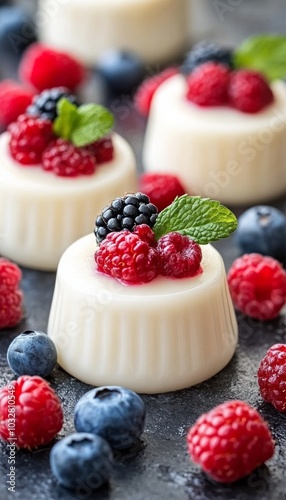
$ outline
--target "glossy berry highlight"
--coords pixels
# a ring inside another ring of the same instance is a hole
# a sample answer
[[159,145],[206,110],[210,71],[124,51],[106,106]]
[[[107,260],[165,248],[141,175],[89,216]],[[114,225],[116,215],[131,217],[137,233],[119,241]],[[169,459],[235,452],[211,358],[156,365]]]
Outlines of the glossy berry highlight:
[[184,236],[177,232],[171,232],[160,238],[157,244],[157,251],[159,255],[160,263],[160,274],[174,278],[178,278],[191,277],[195,275],[199,272],[202,258],[202,253],[200,245],[199,245],[188,237]]

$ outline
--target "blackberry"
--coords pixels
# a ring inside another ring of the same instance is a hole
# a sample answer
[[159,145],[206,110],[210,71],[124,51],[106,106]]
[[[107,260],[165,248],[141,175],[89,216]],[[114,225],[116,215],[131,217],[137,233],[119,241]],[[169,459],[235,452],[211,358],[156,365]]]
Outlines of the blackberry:
[[38,115],[43,118],[48,119],[52,121],[57,117],[57,105],[58,101],[62,98],[66,98],[72,103],[78,106],[77,97],[70,93],[70,92],[67,88],[63,87],[57,87],[45,90],[39,94],[34,97],[31,105],[27,108],[26,113],[32,115]]
[[233,69],[233,52],[229,49],[222,47],[216,43],[205,40],[196,44],[186,55],[185,59],[181,67],[181,72],[185,75],[189,75],[193,70],[197,66],[207,61],[211,61],[223,64],[229,68],[229,69]]
[[138,192],[134,194],[128,194],[124,197],[117,198],[108,206],[103,209],[101,214],[96,218],[94,234],[99,245],[104,240],[109,233],[119,231],[126,229],[132,232],[137,225],[146,224],[152,228],[155,224],[158,213],[157,207],[151,203],[149,197],[142,193]]

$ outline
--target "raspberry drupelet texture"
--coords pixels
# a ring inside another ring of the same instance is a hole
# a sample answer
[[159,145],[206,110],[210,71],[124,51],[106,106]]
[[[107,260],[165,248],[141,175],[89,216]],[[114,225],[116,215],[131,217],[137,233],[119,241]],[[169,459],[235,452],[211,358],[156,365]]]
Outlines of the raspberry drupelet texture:
[[78,105],[76,96],[71,93],[67,88],[63,87],[56,87],[51,89],[47,89],[42,92],[34,97],[29,107],[27,108],[26,113],[32,115],[37,115],[49,120],[54,121],[57,116],[57,105],[60,99],[64,98],[68,100],[73,104]]
[[16,326],[21,321],[23,314],[23,294],[19,287],[19,285],[22,275],[20,268],[15,264],[9,261],[4,258],[0,258],[0,329],[8,328]]
[[272,103],[274,99],[273,93],[268,83],[262,74],[258,72],[247,70],[239,70],[231,73],[228,94],[229,105],[245,113],[256,113],[260,111],[268,105]]
[[160,262],[160,274],[174,278],[178,278],[191,277],[198,273],[202,257],[201,247],[187,236],[184,236],[177,232],[172,232],[161,237],[158,241],[157,246]]
[[174,67],[170,67],[159,73],[155,75],[144,80],[142,84],[139,87],[134,97],[134,101],[136,109],[144,116],[148,116],[151,106],[154,94],[161,84],[170,78],[178,73],[178,69]]
[[90,175],[94,173],[96,168],[96,161],[94,156],[90,152],[89,148],[78,148],[71,143],[63,139],[57,139],[50,144],[45,150],[42,157],[42,166],[45,171],[50,171],[59,176],[66,177],[75,177],[81,175]]
[[195,68],[193,72],[187,77],[187,92],[186,96],[188,100],[200,106],[213,106],[226,105],[228,100],[228,90],[230,78],[230,72],[226,66],[213,62],[207,62]]
[[112,139],[111,137],[104,137],[100,139],[89,145],[88,148],[91,152],[94,157],[95,157],[96,161],[97,164],[101,164],[112,160],[114,156],[114,149]]
[[258,371],[258,382],[262,398],[267,402],[271,403],[278,411],[285,412],[286,410],[286,344],[274,344],[267,352],[263,359],[261,360]]
[[152,228],[155,224],[158,212],[157,207],[150,202],[149,198],[146,194],[139,192],[132,194],[127,194],[126,196],[118,198],[112,201],[111,205],[104,208],[101,214],[96,219],[94,233],[99,244],[106,238],[109,233],[125,229],[129,231],[133,231],[137,225],[146,224]]
[[280,311],[285,304],[286,296],[286,273],[280,263],[271,257],[259,255],[261,254],[252,253],[243,255],[234,261],[227,275],[228,283],[232,299],[235,307],[243,313],[251,317],[262,320],[269,320],[278,316]]
[[171,204],[177,196],[180,196],[186,193],[185,189],[182,185],[177,176],[171,174],[151,173],[145,173],[140,176],[139,182],[139,189],[147,195],[149,196],[151,202],[157,207],[159,212]]
[[52,130],[52,122],[49,120],[24,114],[19,116],[16,122],[11,123],[8,128],[10,135],[9,147],[12,157],[18,162],[24,165],[28,165],[41,163],[43,153],[46,148],[55,137]]
[[159,269],[159,261],[157,251],[141,239],[139,235],[126,230],[110,233],[101,244],[95,255],[95,259],[98,271],[113,277],[118,280],[126,284],[139,284],[148,282],[152,280],[158,275]]
[[200,465],[204,472],[217,481],[223,483],[230,483],[238,480],[248,475],[274,455],[274,443],[267,424],[256,410],[242,401],[233,400],[222,404],[200,417],[188,433],[187,437],[188,449],[192,460]]
[[0,390],[0,438],[7,442],[11,436],[9,428],[9,397],[14,396],[15,418],[15,444],[19,448],[33,449],[46,444],[50,442],[61,429],[63,422],[63,413],[60,400],[50,385],[42,377],[24,375],[11,382]]

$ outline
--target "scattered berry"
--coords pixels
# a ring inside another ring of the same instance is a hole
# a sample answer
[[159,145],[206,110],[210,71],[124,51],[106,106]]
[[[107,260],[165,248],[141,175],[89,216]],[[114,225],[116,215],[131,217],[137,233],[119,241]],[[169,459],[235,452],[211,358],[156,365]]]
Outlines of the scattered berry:
[[9,261],[4,258],[0,258],[0,329],[8,328],[16,326],[21,321],[23,314],[23,295],[19,287],[19,285],[22,275],[20,268],[15,264]]
[[67,88],[61,87],[55,87],[57,88],[47,89],[42,92],[34,97],[30,106],[27,108],[26,113],[30,115],[37,115],[42,118],[54,121],[57,116],[57,104],[61,98],[65,98],[69,100],[72,104],[78,105],[77,99],[75,95],[71,94]]
[[189,431],[187,437],[188,449],[192,460],[200,465],[204,472],[217,481],[223,483],[230,483],[238,480],[248,475],[274,455],[274,443],[268,427],[266,423],[255,409],[243,402],[233,400],[220,405],[209,412],[201,416]]
[[124,197],[117,198],[112,201],[111,205],[104,208],[101,214],[97,218],[95,224],[95,233],[96,239],[99,244],[104,240],[109,233],[116,231],[121,231],[125,229],[129,231],[133,231],[137,225],[146,224],[152,228],[155,224],[158,212],[157,207],[151,204],[148,196],[140,192],[133,194],[128,194]]
[[11,80],[4,80],[0,82],[0,100],[1,104],[0,111],[0,126],[7,127],[11,123],[17,120],[18,116],[24,113],[26,109],[30,104],[34,95],[34,92],[22,85],[15,82]]
[[117,386],[105,386],[93,389],[83,395],[77,403],[75,408],[74,419],[76,430],[80,432],[86,432],[98,435],[107,440],[113,449],[125,449],[134,445],[143,432],[145,423],[145,406],[143,401],[134,391]]
[[32,85],[40,92],[46,89],[56,87],[66,87],[72,91],[78,87],[83,81],[85,77],[85,69],[81,63],[67,53],[58,51],[50,47],[40,43],[33,43],[24,53],[19,66],[19,76],[22,81]]
[[131,52],[119,50],[112,50],[104,53],[98,62],[97,67],[97,71],[102,78],[109,89],[114,92],[130,93],[136,86],[140,84],[144,77],[145,73],[144,65],[137,55]]
[[27,46],[36,41],[36,31],[34,23],[31,17],[27,15],[27,9],[23,9],[14,5],[9,5],[2,7],[4,5],[13,2],[5,0],[7,1],[0,1],[1,12],[0,13],[0,50],[5,57],[9,57],[11,59],[16,56],[18,58],[27,47]]
[[149,282],[157,276],[159,271],[159,260],[157,251],[151,247],[136,234],[126,230],[109,233],[95,254],[95,259],[98,271],[113,277],[123,283],[130,284],[137,284]]
[[177,176],[171,174],[151,173],[145,173],[140,176],[139,182],[139,187],[140,191],[144,192],[149,197],[151,202],[157,207],[159,212],[171,204],[177,196],[180,196],[186,193],[186,191],[179,180]]
[[111,161],[113,159],[114,155],[114,150],[113,143],[111,137],[105,137],[100,139],[88,146],[96,160],[96,163],[99,164]]
[[50,144],[45,150],[42,157],[42,166],[45,171],[50,171],[59,176],[68,177],[75,177],[81,175],[92,175],[96,169],[96,162],[94,156],[91,154],[89,149],[84,147],[78,148],[71,143],[63,139],[57,139]]
[[231,50],[221,46],[216,43],[205,40],[198,43],[187,53],[184,61],[181,68],[181,72],[186,75],[189,75],[197,66],[209,61],[210,61],[222,64],[231,69],[233,68],[233,54]]
[[80,488],[85,484],[89,489],[97,489],[109,480],[111,473],[113,458],[112,451],[106,440],[99,436],[89,433],[74,433],[64,438],[55,444],[52,449],[50,455],[50,464],[53,473],[61,485],[67,488],[74,489]]
[[24,165],[39,164],[42,160],[42,156],[44,151],[54,137],[52,129],[52,122],[44,119],[23,114],[18,117],[17,121],[9,125],[8,130],[10,133],[10,137],[9,146],[12,157],[18,162]]
[[242,253],[258,253],[270,256],[280,261],[285,261],[286,255],[286,217],[281,211],[273,207],[264,205],[260,205],[249,208],[238,218],[238,227],[236,233],[236,241]]
[[37,331],[26,330],[15,338],[9,346],[7,353],[7,360],[10,367],[17,376],[26,375],[37,375],[44,378],[50,374],[56,365],[57,361],[57,351],[54,342],[45,333]]
[[15,410],[13,417],[15,421],[14,437],[16,438],[15,445],[19,448],[23,448],[32,449],[50,442],[61,429],[63,422],[63,413],[60,400],[50,385],[41,377],[24,375],[11,382],[0,390],[0,438],[9,443],[9,438],[11,437],[9,423],[11,416],[10,408],[13,406]]
[[230,72],[224,65],[213,62],[207,62],[194,69],[194,70],[187,78],[187,92],[186,96],[188,100],[200,106],[213,106],[226,105],[228,97],[228,90],[230,78]]
[[155,75],[144,80],[137,90],[134,96],[134,101],[136,109],[144,116],[148,116],[151,106],[153,97],[158,87],[164,82],[170,78],[178,73],[178,69],[174,67],[170,67],[159,73]]
[[286,410],[286,344],[274,344],[267,352],[260,364],[258,371],[258,382],[262,398],[267,402],[271,403],[278,411],[285,412]]
[[262,320],[269,320],[277,317],[285,303],[286,293],[286,273],[278,261],[270,257],[254,253],[244,255],[234,261],[227,275],[230,292],[235,306],[239,310],[243,313],[251,317]]
[[231,73],[228,94],[229,104],[240,111],[247,113],[257,113],[273,102],[274,98],[273,93],[268,83],[261,73],[249,70],[239,70]]
[[177,232],[171,232],[159,238],[156,249],[159,255],[160,263],[160,273],[164,276],[175,278],[191,277],[198,273],[202,256],[201,246],[199,245],[188,237],[184,236]]

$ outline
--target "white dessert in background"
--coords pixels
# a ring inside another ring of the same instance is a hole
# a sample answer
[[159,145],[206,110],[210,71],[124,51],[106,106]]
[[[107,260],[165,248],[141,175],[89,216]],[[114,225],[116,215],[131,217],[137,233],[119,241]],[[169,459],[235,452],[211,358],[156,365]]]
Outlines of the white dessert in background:
[[156,92],[152,102],[143,149],[143,164],[146,171],[152,171],[176,174],[190,193],[217,199],[226,204],[251,204],[267,201],[286,193],[286,84],[280,80],[270,84],[274,95],[274,102],[261,111],[252,115],[241,112],[229,107],[200,107],[187,100],[186,95],[185,78],[177,74],[161,85]]
[[80,59],[88,65],[94,65],[106,50],[117,49],[128,50],[136,53],[147,63],[153,64],[170,60],[180,54],[187,46],[189,26],[189,14],[190,0],[78,0],[58,1],[52,5],[44,0],[39,0],[36,20],[40,40],[55,48],[67,51]]
[[89,234],[71,245],[62,256],[58,267],[54,295],[49,318],[48,333],[55,343],[58,351],[58,362],[68,373],[86,383],[94,385],[121,385],[141,393],[156,393],[177,390],[199,383],[216,374],[231,360],[237,344],[237,324],[226,280],[224,265],[220,254],[210,245],[202,246],[203,256],[201,264],[203,272],[195,277],[179,279],[157,277],[151,282],[141,285],[124,285],[108,276],[97,273],[94,257],[96,246],[94,234]]
[[0,138],[0,245],[0,254],[11,259],[24,266],[44,270],[55,270],[63,252],[74,241],[90,232],[94,225],[95,219],[103,206],[107,204],[114,198],[125,194],[126,190],[133,192],[136,188],[137,183],[136,174],[136,161],[130,146],[121,136],[113,133],[114,155],[113,160],[99,165],[93,175],[81,176],[75,178],[59,177],[40,168],[36,165],[29,166],[21,165],[12,158],[8,149],[9,133],[5,132]]

